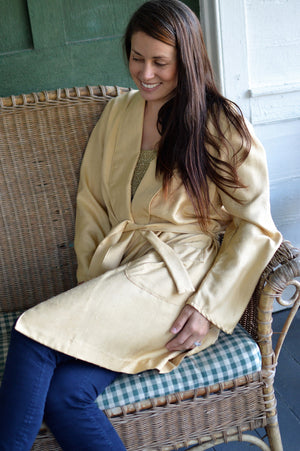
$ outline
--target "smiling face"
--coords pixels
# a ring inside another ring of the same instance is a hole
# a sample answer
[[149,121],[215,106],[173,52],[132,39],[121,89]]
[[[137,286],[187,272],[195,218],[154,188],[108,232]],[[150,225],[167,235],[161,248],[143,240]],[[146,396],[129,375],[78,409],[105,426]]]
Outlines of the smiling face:
[[131,44],[131,49],[129,61],[129,68],[131,76],[140,91],[143,98],[148,102],[154,102],[161,106],[173,96],[177,83],[177,53],[176,48],[163,42],[153,38],[143,32],[139,31],[132,35]]

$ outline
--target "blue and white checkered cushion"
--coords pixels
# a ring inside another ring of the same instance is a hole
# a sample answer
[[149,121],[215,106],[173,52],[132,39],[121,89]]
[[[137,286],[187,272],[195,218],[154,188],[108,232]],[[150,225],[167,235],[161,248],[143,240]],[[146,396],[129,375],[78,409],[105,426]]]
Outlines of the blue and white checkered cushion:
[[0,313],[0,383],[1,381],[4,369],[7,354],[10,338],[11,330],[17,318],[20,316],[21,312],[10,312],[6,313]]
[[[261,356],[258,346],[244,329],[239,324],[231,336],[221,332],[216,343],[203,351],[182,361],[178,368],[169,373],[160,374],[155,370],[146,371],[135,375],[120,375],[97,399],[97,403],[100,409],[109,409],[156,397],[207,386],[244,376],[261,370]],[[11,328],[21,312],[0,313],[0,381],[2,376],[9,343]]]
[[219,339],[215,344],[195,355],[184,359],[178,367],[170,373],[160,374],[155,370],[150,370],[134,375],[128,375],[124,374],[120,376],[97,398],[97,402],[100,409],[110,409],[118,406],[122,406],[147,399],[154,398],[182,391],[203,387],[230,380],[262,370],[261,369],[261,355],[257,344],[239,324],[235,329],[232,335],[228,335],[220,331]]

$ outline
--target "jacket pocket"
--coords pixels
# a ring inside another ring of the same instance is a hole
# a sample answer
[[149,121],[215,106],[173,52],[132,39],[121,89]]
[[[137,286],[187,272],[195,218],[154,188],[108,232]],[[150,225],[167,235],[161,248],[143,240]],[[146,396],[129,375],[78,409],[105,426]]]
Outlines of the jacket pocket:
[[[184,299],[189,297],[191,293],[178,294],[177,287],[169,270],[165,263],[156,251],[152,251],[137,259],[127,263],[125,270],[125,274],[129,281],[130,281],[144,291],[159,299],[167,302],[177,304],[182,303]],[[190,253],[184,255],[181,259],[186,269],[190,272],[192,266],[199,265],[199,250],[197,250],[197,257],[192,264],[191,255]]]
[[[155,297],[164,301],[175,302],[176,297],[178,297],[176,286],[165,264],[156,252],[151,252],[146,255],[135,260],[127,264],[125,270],[126,277],[134,284],[144,291]],[[180,296],[181,300],[182,296]]]

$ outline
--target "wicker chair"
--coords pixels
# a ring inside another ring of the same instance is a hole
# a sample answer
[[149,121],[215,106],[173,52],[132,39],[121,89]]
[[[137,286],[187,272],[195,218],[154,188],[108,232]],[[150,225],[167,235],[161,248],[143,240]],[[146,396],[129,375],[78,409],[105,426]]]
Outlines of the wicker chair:
[[[109,98],[119,95],[127,89],[99,86],[95,87],[67,89],[0,99],[1,199],[1,224],[0,228],[1,244],[0,316],[21,311],[72,287],[76,284],[75,274],[76,262],[73,247],[73,233],[75,200],[81,157],[91,131]],[[246,311],[240,322],[258,344],[262,359],[262,371],[222,383],[150,399],[106,410],[107,415],[120,435],[128,450],[171,450],[186,446],[196,445],[195,450],[205,450],[219,443],[235,441],[249,441],[263,450],[281,451],[282,447],[276,412],[276,402],[273,385],[277,360],[285,335],[299,305],[299,283],[293,279],[300,276],[299,251],[288,242],[284,242],[263,273]],[[291,305],[290,315],[274,351],[272,347],[272,312],[274,298],[282,304]],[[57,443],[47,428],[42,428],[32,450],[59,450]],[[262,427],[266,428],[270,447],[261,440],[244,432]],[[295,285],[295,293],[289,301],[282,301],[281,295],[286,286]]]

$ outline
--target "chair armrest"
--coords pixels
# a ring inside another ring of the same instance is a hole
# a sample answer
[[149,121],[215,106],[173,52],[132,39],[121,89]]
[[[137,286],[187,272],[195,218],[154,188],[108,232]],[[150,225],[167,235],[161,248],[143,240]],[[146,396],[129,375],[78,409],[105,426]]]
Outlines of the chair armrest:
[[[276,363],[278,358],[283,342],[292,321],[300,305],[300,283],[295,278],[300,276],[300,249],[295,248],[287,240],[283,242],[266,268],[260,280],[261,289],[261,293],[258,305],[258,342],[261,346],[269,341],[272,347],[271,337],[272,339],[272,321],[273,305],[274,299],[281,305],[285,307],[292,307],[289,315],[283,328],[276,346],[275,353]],[[291,298],[287,300],[282,300],[282,294],[285,289],[291,285],[295,287],[295,291]],[[271,348],[267,351],[271,352]]]
[[[259,284],[260,294],[258,303],[257,324],[257,340],[262,356],[262,372],[265,384],[265,388],[264,392],[266,405],[269,410],[267,416],[271,416],[276,414],[276,403],[274,396],[273,382],[277,363],[280,351],[286,335],[300,304],[300,283],[295,278],[300,276],[300,250],[292,246],[290,242],[284,241],[266,268],[260,280]],[[275,350],[273,350],[272,339],[273,332],[272,327],[272,317],[274,300],[285,306],[292,306],[288,317],[279,336]],[[282,292],[290,285],[295,286],[295,291],[292,297],[288,301],[282,300]]]

